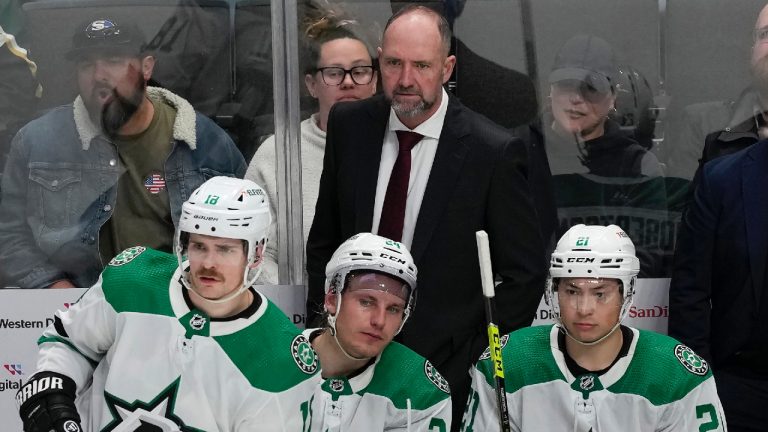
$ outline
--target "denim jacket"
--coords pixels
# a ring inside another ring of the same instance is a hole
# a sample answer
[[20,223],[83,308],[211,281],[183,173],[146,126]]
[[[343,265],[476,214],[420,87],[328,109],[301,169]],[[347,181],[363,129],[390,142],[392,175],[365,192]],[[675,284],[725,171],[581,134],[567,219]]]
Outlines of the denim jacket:
[[[14,138],[2,182],[2,199],[0,203],[0,283],[23,288],[44,288],[61,279],[68,279],[78,286],[87,287],[96,282],[103,265],[99,253],[99,232],[102,225],[110,218],[115,207],[116,187],[121,170],[116,147],[90,120],[80,96],[72,104],[58,107],[23,127]],[[211,177],[219,175],[243,177],[246,167],[244,158],[226,133],[208,118],[196,112],[186,100],[164,89],[149,87],[146,92],[152,100],[164,100],[177,110],[173,131],[172,149],[164,164],[164,173],[174,225],[178,222],[182,204],[200,184]]]

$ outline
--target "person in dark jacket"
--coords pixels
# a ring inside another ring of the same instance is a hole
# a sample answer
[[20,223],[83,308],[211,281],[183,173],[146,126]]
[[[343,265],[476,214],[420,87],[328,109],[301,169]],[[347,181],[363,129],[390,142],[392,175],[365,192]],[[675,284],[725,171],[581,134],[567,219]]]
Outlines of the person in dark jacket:
[[637,247],[643,270],[641,278],[663,274],[662,255],[672,253],[662,249],[666,216],[666,196],[661,167],[655,155],[639,144],[614,121],[609,118],[616,105],[618,71],[613,50],[606,41],[595,36],[579,35],[568,40],[557,54],[549,77],[550,89],[550,108],[541,115],[540,124],[528,127],[528,148],[544,147],[551,172],[558,220],[555,231],[558,237],[575,224],[617,224],[624,227]]

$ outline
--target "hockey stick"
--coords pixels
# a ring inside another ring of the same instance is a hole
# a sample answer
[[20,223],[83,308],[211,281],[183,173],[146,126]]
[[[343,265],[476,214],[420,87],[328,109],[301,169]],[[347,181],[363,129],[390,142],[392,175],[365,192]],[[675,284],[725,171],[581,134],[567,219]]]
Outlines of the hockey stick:
[[488,238],[487,233],[483,230],[476,232],[476,237],[483,293],[485,300],[485,304],[490,356],[494,366],[495,386],[496,396],[499,409],[499,417],[500,427],[502,432],[509,432],[510,428],[509,415],[505,388],[504,373],[498,326],[493,322],[492,311],[492,300],[495,295],[495,289],[492,270]]

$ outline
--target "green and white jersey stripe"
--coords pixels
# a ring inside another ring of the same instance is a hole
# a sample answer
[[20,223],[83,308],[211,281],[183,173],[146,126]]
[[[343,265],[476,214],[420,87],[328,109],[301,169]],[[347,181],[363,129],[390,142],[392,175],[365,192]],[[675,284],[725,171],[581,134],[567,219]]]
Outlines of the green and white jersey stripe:
[[118,255],[103,272],[100,279],[75,305],[56,314],[56,322],[45,331],[39,342],[40,352],[37,369],[58,372],[73,378],[78,386],[77,404],[86,431],[131,431],[140,424],[152,425],[163,431],[302,431],[308,418],[302,407],[310,398],[319,378],[317,358],[308,342],[277,307],[260,294],[261,306],[252,316],[226,321],[212,321],[202,311],[189,308],[184,298],[175,256],[149,249],[133,248]]
[[[557,337],[559,330],[557,326],[538,326],[521,329],[510,334],[502,350],[508,407],[513,431],[557,431],[600,432],[613,431],[634,432],[665,431],[726,431],[727,427],[711,371],[706,363],[688,348],[668,336],[631,328],[634,336],[627,355],[619,360],[603,375],[588,374],[576,377],[567,368],[563,354],[558,347]],[[498,413],[491,360],[483,357],[471,370],[472,388],[462,423],[462,431],[499,431]]]

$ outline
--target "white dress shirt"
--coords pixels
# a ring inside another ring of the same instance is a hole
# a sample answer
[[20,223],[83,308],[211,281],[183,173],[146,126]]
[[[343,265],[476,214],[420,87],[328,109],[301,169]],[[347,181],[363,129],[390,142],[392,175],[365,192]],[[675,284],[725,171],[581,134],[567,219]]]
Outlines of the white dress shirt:
[[411,151],[411,168],[407,196],[403,230],[401,242],[410,249],[413,241],[415,227],[433,163],[444,122],[448,103],[448,93],[442,88],[442,96],[439,108],[433,115],[414,129],[410,129],[400,121],[394,111],[390,108],[389,121],[383,143],[378,175],[373,217],[372,232],[378,233],[379,225],[384,201],[391,174],[399,151],[399,143],[395,132],[399,130],[416,132],[424,136],[420,142],[415,145]]

